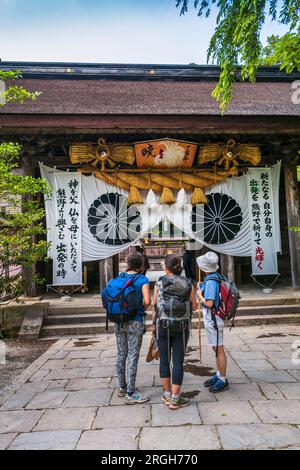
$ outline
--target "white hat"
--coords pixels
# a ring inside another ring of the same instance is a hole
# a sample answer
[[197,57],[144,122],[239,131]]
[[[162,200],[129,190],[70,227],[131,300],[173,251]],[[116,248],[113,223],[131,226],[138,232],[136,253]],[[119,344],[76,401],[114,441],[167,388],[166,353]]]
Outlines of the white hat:
[[201,270],[207,273],[216,272],[219,268],[218,263],[219,259],[217,254],[213,252],[209,251],[211,252],[207,252],[205,255],[199,256],[196,260],[198,265]]

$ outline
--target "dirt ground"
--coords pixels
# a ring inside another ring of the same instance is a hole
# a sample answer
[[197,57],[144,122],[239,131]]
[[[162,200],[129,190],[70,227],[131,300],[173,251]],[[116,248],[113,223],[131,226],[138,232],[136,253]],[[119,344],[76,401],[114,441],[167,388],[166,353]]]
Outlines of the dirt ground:
[[55,341],[53,340],[27,340],[5,339],[6,353],[6,364],[4,365],[0,364],[0,393],[28,366],[48,349]]

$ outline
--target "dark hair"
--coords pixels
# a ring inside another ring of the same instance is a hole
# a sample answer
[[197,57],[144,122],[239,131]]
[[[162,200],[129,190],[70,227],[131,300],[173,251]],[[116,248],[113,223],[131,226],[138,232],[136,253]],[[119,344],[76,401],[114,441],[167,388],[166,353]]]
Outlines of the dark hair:
[[144,263],[144,258],[142,254],[136,251],[127,257],[127,271],[132,270],[139,272],[143,271]]
[[136,246],[135,248],[136,252],[141,253],[143,253],[143,247],[139,246]]
[[180,257],[174,254],[169,254],[171,255],[167,255],[165,259],[165,266],[172,274],[179,275],[182,273],[183,267],[182,269],[181,259]]

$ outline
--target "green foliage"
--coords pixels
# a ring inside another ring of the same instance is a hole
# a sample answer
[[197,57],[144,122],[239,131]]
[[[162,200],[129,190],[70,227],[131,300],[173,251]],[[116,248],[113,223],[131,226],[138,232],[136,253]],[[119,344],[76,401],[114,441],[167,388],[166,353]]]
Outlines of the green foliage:
[[[295,69],[299,70],[300,58],[300,32],[299,28],[300,18],[300,0],[194,0],[194,6],[198,11],[198,17],[209,17],[213,8],[217,9],[217,24],[208,49],[207,58],[221,67],[221,72],[218,84],[211,95],[219,101],[222,114],[226,110],[232,98],[232,86],[236,80],[255,82],[257,68],[264,63],[270,65],[279,64],[288,74]],[[288,26],[290,31],[282,37],[271,37],[266,48],[263,47],[261,40],[261,31],[268,13],[272,20]],[[188,13],[189,0],[177,0],[176,6],[180,8],[180,15]]]
[[[18,170],[21,147],[18,143],[2,142],[0,146],[0,299],[18,300],[24,292],[24,281],[20,267],[30,267],[40,260],[46,259],[49,244],[44,240],[46,231],[43,225],[45,211],[40,206],[37,197],[41,195],[49,195],[49,189],[45,181],[39,178],[34,178],[30,176],[22,176]],[[36,100],[40,93],[28,91],[22,87],[11,84],[4,93],[5,104],[14,102],[23,103],[28,100]],[[21,72],[6,72],[0,71],[0,80],[13,82],[22,77]],[[36,275],[36,279],[39,284],[42,280]]]
[[38,261],[46,258],[48,246],[47,242],[39,238],[46,233],[43,224],[45,213],[40,206],[36,197],[41,194],[49,195],[49,188],[44,180],[18,174],[17,169],[20,150],[20,146],[15,143],[1,143],[0,148],[0,205],[6,209],[0,216],[0,298],[6,296],[12,299],[17,299],[24,291],[24,280],[19,266],[31,266]]
[[277,36],[272,36],[268,38],[268,42],[267,46],[263,49],[262,58],[262,63],[267,64],[265,65],[279,64],[281,70],[285,70],[289,73],[296,69],[296,70],[300,71],[300,26],[296,32],[291,32],[287,33],[281,37]]
[[46,233],[43,224],[45,213],[35,197],[41,194],[49,195],[49,190],[45,181],[39,178],[35,178],[18,174],[17,169],[20,150],[20,146],[15,143],[1,143],[0,148],[0,206],[5,207],[5,211],[0,212],[0,298],[6,296],[12,299],[17,299],[24,292],[24,280],[19,266],[31,266],[38,261],[46,258],[48,246],[47,242],[39,238]]
[[36,91],[30,92],[23,87],[15,85],[14,81],[23,77],[20,71],[13,72],[13,71],[4,72],[0,70],[0,81],[6,82],[9,81],[9,85],[4,92],[0,92],[0,107],[7,103],[19,103],[23,104],[27,100],[36,101],[41,94],[41,93]]

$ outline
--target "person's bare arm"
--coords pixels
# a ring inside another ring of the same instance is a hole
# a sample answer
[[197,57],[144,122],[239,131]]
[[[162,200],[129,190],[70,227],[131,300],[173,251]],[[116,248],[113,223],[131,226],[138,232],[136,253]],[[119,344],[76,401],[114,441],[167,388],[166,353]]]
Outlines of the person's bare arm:
[[142,290],[143,300],[144,308],[146,311],[151,304],[150,292],[150,288],[149,284],[145,284],[142,286]]
[[198,292],[198,296],[200,300],[200,301],[204,306],[208,308],[212,308],[214,304],[214,301],[212,300],[206,300],[203,296],[200,290],[196,291]]
[[194,286],[192,286],[191,294],[190,295],[190,299],[192,308],[192,312],[193,311],[197,309],[197,305],[195,295],[195,290]]
[[156,314],[155,307],[157,300],[157,288],[155,285],[152,301],[152,334],[155,335],[156,331],[156,326],[155,322]]

